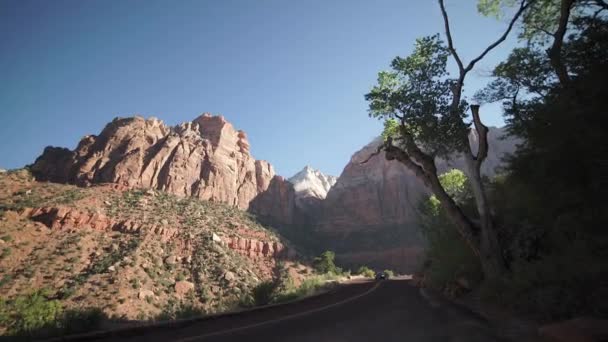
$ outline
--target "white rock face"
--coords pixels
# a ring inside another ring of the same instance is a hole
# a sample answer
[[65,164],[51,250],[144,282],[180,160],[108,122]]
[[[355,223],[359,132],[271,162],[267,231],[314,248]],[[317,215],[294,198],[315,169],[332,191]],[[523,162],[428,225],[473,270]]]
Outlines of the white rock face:
[[308,166],[287,180],[294,185],[294,187],[296,198],[313,197],[320,199],[324,199],[330,189],[337,182],[337,177],[323,174],[323,173]]

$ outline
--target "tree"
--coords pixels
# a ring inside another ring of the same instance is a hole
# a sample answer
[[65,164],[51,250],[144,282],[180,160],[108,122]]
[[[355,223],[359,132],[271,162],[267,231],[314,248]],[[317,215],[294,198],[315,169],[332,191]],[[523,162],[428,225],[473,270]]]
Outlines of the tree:
[[[558,78],[561,85],[566,86],[570,81],[571,77],[562,56],[563,44],[570,24],[578,19],[591,15],[595,18],[608,9],[608,2],[604,0],[536,0],[523,13],[522,27],[519,38],[544,46],[549,45],[546,51],[551,66]],[[506,10],[514,6],[517,2],[513,0],[478,0],[478,11],[484,15],[500,18]]]
[[313,263],[313,267],[318,273],[323,274],[332,272],[336,274],[337,268],[334,262],[335,258],[335,253],[331,251],[325,251],[319,256],[314,258]]
[[[485,55],[505,40],[517,20],[532,1],[521,0],[518,8],[503,35],[490,45],[475,58],[465,65],[454,47],[447,14],[443,0],[438,1],[444,21],[447,46],[440,40],[438,35],[417,39],[413,53],[406,58],[396,57],[391,64],[392,71],[379,72],[378,83],[365,97],[369,104],[369,116],[385,120],[384,142],[376,154],[383,150],[388,160],[396,160],[410,169],[436,196],[443,208],[473,252],[479,256],[486,278],[498,277],[507,270],[492,222],[490,211],[480,172],[481,165],[487,156],[488,148],[487,136],[488,128],[481,122],[478,105],[471,105],[472,125],[479,142],[475,154],[469,142],[470,123],[465,122],[468,103],[461,97],[466,76]],[[440,183],[434,159],[439,156],[446,156],[452,153],[463,154],[476,204],[479,222],[466,215]],[[458,78],[451,78],[445,67],[450,56],[454,59],[458,67]]]

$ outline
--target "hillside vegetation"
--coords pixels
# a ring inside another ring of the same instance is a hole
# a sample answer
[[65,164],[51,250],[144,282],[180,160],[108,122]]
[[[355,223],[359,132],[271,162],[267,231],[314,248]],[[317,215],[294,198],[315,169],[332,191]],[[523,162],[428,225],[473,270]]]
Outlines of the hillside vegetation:
[[122,190],[113,185],[103,185],[86,188],[35,181],[26,169],[0,174],[0,290],[1,294],[0,324],[7,333],[21,333],[44,327],[48,321],[63,319],[67,315],[78,316],[74,312],[86,313],[84,320],[108,317],[116,322],[130,320],[170,319],[191,315],[215,313],[235,308],[249,296],[258,283],[272,279],[280,269],[287,269],[297,285],[311,272],[309,267],[282,260],[289,253],[278,236],[256,222],[251,215],[228,205],[175,196],[152,190]]

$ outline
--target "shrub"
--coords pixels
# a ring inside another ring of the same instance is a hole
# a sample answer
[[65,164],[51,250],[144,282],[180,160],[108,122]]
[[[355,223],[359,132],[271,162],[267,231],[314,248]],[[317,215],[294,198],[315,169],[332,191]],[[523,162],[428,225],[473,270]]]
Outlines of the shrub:
[[337,268],[334,262],[335,258],[335,253],[331,251],[325,251],[319,256],[314,258],[313,263],[313,267],[317,273],[321,274],[328,273],[338,273]]
[[59,318],[62,311],[59,301],[55,300],[48,300],[48,292],[44,290],[39,290],[27,295],[18,297],[11,301],[4,301],[0,302],[0,325],[7,327],[7,333],[14,335],[31,335],[35,332],[44,329],[54,328]]
[[389,269],[386,269],[382,272],[387,276],[385,277],[390,278],[394,277],[394,273],[393,271]]
[[373,270],[366,266],[361,266],[357,271],[357,273],[355,274],[361,275],[368,278],[373,278],[375,274]]
[[276,288],[276,284],[271,281],[264,281],[253,288],[252,292],[252,296],[255,304],[257,306],[261,305],[265,305],[271,302],[274,293]]

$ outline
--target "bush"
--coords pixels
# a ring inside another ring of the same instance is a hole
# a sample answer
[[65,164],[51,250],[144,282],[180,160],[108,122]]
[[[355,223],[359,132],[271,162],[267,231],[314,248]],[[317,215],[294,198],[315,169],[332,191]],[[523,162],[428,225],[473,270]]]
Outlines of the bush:
[[276,284],[271,281],[264,281],[253,288],[252,295],[254,302],[255,306],[265,305],[271,302],[276,288]]
[[44,329],[50,329],[55,328],[60,317],[62,310],[58,300],[48,300],[48,292],[44,290],[39,290],[27,295],[18,297],[11,301],[0,301],[0,325],[6,327],[9,334],[14,335],[31,335],[35,332]]
[[331,251],[325,251],[319,256],[314,258],[313,263],[313,267],[317,273],[321,274],[330,273],[339,273],[334,261],[335,259],[335,253]]
[[361,266],[357,271],[357,273],[355,274],[361,275],[368,278],[372,278],[376,275],[375,274],[373,270],[366,266]]
[[393,271],[389,269],[385,269],[383,272],[386,276],[386,277],[390,279],[391,278],[393,278],[395,274],[394,273]]

